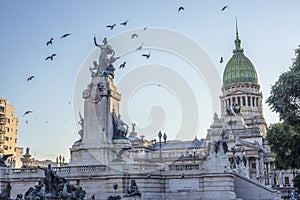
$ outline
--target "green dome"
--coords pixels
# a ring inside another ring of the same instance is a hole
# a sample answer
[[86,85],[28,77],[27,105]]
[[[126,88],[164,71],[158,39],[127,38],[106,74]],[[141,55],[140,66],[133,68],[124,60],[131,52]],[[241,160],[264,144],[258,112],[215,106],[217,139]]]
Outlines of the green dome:
[[230,59],[226,65],[223,75],[223,86],[227,86],[231,84],[242,83],[249,83],[258,84],[257,74],[255,68],[249,59],[244,55],[243,51],[244,50],[240,48],[240,44],[241,42],[238,36],[238,31],[236,34],[235,47],[236,47],[233,51],[233,55]]

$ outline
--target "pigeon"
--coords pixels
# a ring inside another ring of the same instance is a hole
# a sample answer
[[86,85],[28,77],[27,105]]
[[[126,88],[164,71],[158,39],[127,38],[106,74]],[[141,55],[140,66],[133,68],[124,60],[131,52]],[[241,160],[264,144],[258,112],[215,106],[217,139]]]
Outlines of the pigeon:
[[227,5],[225,6],[220,10],[223,11],[229,6]]
[[120,25],[126,26],[129,19],[127,18],[128,19],[124,22],[120,23]]
[[178,13],[182,10],[184,10],[184,7],[182,6],[181,5],[178,9]]
[[223,63],[223,57],[220,58],[220,63]]
[[143,41],[142,44],[135,50],[141,50],[143,46]]
[[28,114],[32,113],[34,111],[26,111],[23,115],[23,117]]
[[52,46],[52,42],[54,38],[51,38],[48,42],[47,40],[46,46],[50,45],[51,44]]
[[134,39],[135,37],[138,38],[138,36],[135,32],[133,35],[132,33],[131,39]]
[[62,35],[60,39],[65,38],[71,35],[72,34],[69,33],[65,34],[63,36]]
[[29,76],[31,77],[27,78],[27,81],[29,81],[33,79],[34,78],[36,77],[34,76]]
[[120,65],[119,69],[123,69],[125,67],[126,63],[125,61]]
[[147,58],[145,59],[149,59],[150,57],[150,53],[152,52],[147,53],[149,54],[143,54],[141,55]]
[[52,61],[53,59],[53,57],[57,55],[56,54],[52,54],[52,55],[47,57],[45,60],[51,59]]
[[117,24],[115,24],[111,25],[107,25],[106,27],[111,29],[112,31],[113,29],[116,25]]

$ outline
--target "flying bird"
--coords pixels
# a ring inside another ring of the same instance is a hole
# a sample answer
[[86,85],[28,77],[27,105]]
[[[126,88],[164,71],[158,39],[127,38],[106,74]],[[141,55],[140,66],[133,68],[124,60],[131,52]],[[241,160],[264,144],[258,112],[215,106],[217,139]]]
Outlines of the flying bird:
[[57,55],[56,54],[52,54],[52,55],[47,57],[45,60],[51,59],[52,61],[53,59],[53,57]]
[[178,9],[178,13],[182,10],[184,10],[184,7],[182,6],[181,5]]
[[227,5],[225,6],[220,10],[223,11],[229,6]]
[[25,123],[28,124],[28,120],[26,120]]
[[149,59],[150,57],[150,53],[152,52],[147,53],[149,54],[143,54],[141,55],[147,58],[145,59]]
[[142,44],[135,50],[141,50],[143,46],[143,41]]
[[46,46],[50,45],[51,44],[52,46],[52,42],[54,38],[51,38],[48,42],[47,40]]
[[113,29],[116,25],[117,24],[115,24],[111,25],[107,25],[106,27],[111,29],[112,31]]
[[62,35],[60,39],[65,38],[71,35],[72,34],[69,33],[65,34],[63,36]]
[[134,39],[135,37],[138,38],[138,36],[135,32],[133,35],[132,33],[131,39]]
[[35,76],[31,76],[27,78],[27,81],[29,81],[33,79],[34,77],[35,79]]
[[223,63],[223,57],[220,58],[220,63]]
[[125,61],[120,65],[119,69],[123,69],[125,67],[126,63]]
[[23,117],[28,114],[32,113],[34,111],[26,111],[23,115]]
[[126,26],[129,19],[127,18],[128,19],[124,22],[120,23],[120,25]]
[[143,28],[143,32],[144,31],[149,28],[148,27],[148,26],[147,26]]

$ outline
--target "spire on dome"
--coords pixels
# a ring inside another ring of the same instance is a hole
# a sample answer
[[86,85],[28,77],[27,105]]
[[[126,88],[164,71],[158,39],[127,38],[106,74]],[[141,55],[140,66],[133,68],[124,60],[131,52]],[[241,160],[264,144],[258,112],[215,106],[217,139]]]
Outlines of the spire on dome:
[[238,32],[237,17],[235,17],[236,21],[236,35],[235,44],[235,48],[233,52],[243,52],[243,49],[241,49],[241,40],[239,39]]

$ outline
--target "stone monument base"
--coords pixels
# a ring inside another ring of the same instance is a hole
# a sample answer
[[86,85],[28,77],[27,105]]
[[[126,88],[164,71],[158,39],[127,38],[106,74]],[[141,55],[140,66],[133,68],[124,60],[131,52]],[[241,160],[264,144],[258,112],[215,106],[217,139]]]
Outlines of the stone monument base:
[[132,196],[130,197],[124,197],[121,199],[126,200],[141,200],[142,199],[141,196]]

